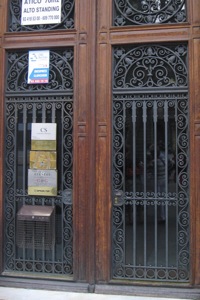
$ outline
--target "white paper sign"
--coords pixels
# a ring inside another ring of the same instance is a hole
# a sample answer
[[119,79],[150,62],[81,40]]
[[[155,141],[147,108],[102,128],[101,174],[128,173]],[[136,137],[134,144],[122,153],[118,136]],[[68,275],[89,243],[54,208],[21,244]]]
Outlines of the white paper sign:
[[38,50],[36,51],[29,51],[29,55],[28,74],[28,84],[39,84],[48,83],[49,81],[49,67],[50,51],[48,50]]
[[32,123],[31,140],[56,140],[56,123]]
[[21,25],[31,25],[50,24],[56,24],[61,23],[61,1],[63,0],[22,0],[21,22]]

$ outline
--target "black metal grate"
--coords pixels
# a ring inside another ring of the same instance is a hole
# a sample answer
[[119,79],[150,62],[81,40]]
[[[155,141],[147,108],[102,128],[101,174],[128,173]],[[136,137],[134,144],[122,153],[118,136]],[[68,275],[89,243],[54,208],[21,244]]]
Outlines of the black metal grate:
[[17,214],[17,243],[18,247],[50,250],[54,247],[55,241],[55,208],[46,206],[22,206],[22,207]]
[[[74,57],[72,47],[50,50],[50,80],[49,84],[42,85],[34,84],[27,85],[28,59],[28,51],[7,52],[7,76],[5,106],[6,113],[5,130],[5,170],[4,187],[5,211],[5,249],[4,253],[5,257],[5,270],[13,272],[29,272],[58,274],[59,275],[66,274],[70,277],[73,273],[73,201],[72,197],[73,183],[72,171],[73,167],[73,64]],[[57,154],[58,188],[56,196],[32,196],[28,195],[28,180],[29,158],[31,147],[31,123],[57,123]],[[55,207],[55,231],[55,239],[46,235],[50,230],[48,226],[41,220],[22,220],[18,223],[19,219],[18,212],[24,205],[32,207],[40,206],[40,210],[47,207]],[[19,226],[16,224],[21,225],[25,230],[23,235],[19,236]]]
[[189,109],[187,59],[187,44],[148,45],[130,45],[118,47],[114,47],[113,56],[113,114],[112,177],[113,194],[112,227],[113,238],[112,243],[112,270],[113,278],[121,279],[188,282],[190,274],[190,250],[189,237],[190,227],[189,204]]
[[113,0],[114,11],[113,26],[144,25],[158,24],[169,23],[182,23],[187,21],[186,12],[186,1],[184,0],[133,0]]

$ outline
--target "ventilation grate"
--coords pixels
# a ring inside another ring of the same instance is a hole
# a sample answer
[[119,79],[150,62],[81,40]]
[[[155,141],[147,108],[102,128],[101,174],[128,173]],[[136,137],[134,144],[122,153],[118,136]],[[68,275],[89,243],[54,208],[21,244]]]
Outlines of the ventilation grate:
[[55,241],[55,208],[52,206],[39,206],[23,205],[17,214],[17,243],[18,247],[23,248],[28,248],[46,250],[50,250],[54,247]]

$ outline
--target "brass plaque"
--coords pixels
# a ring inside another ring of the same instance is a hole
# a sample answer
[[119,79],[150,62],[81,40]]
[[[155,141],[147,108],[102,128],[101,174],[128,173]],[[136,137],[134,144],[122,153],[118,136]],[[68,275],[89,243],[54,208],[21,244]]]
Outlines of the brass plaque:
[[56,150],[56,141],[54,140],[31,140],[31,149],[34,150]]
[[57,194],[57,170],[39,170],[29,169],[28,172],[28,194],[31,195],[50,196],[56,196]]
[[30,168],[33,169],[39,169],[43,170],[48,169],[56,169],[56,152],[54,151],[30,151]]

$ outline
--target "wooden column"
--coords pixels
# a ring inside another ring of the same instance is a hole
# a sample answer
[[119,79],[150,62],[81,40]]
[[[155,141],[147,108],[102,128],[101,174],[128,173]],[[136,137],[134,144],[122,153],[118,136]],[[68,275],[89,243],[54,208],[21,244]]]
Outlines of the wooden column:
[[109,31],[111,23],[111,14],[112,16],[111,8],[112,4],[111,1],[106,0],[102,0],[98,2],[97,36],[97,75],[96,82],[97,86],[96,99],[96,173],[96,195],[97,199],[96,218],[96,266],[97,264],[96,277],[97,281],[102,282],[108,282],[110,278],[111,262],[111,255],[110,251],[111,247],[111,126],[112,122],[111,111],[111,90],[112,86],[111,81],[112,58],[111,53],[111,47],[109,39]]
[[95,134],[94,130],[95,116],[95,33],[95,1],[91,0],[85,1],[80,0],[76,2],[76,14],[77,42],[75,52],[75,72],[74,76],[75,80],[74,107],[74,129],[74,193],[73,197],[74,205],[74,280],[87,281],[90,289],[93,289],[95,269],[94,258],[94,243],[95,213]]
[[195,38],[193,46],[193,63],[193,79],[191,83],[192,98],[192,102],[191,113],[193,108],[194,113],[193,118],[193,123],[191,127],[194,128],[194,134],[191,138],[191,174],[191,184],[190,188],[191,194],[191,218],[190,216],[191,224],[191,246],[192,246],[191,250],[193,266],[193,276],[195,285],[200,285],[200,187],[200,126],[200,38]]
[[191,284],[198,286],[200,285],[200,2],[197,0],[193,0],[190,4],[190,21],[192,25],[191,29],[190,42],[189,68],[190,80],[190,142],[191,146],[190,157],[190,205],[191,243],[191,272]]

